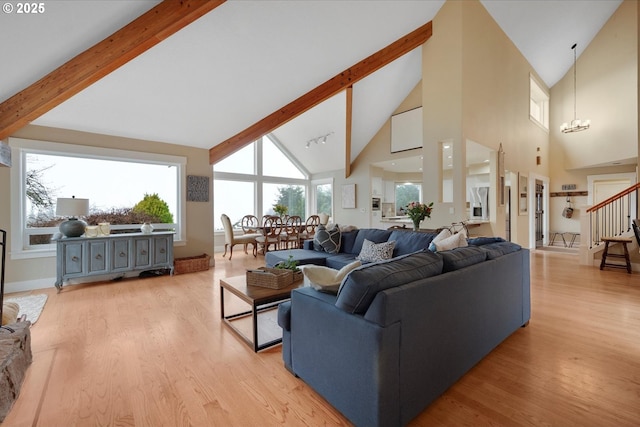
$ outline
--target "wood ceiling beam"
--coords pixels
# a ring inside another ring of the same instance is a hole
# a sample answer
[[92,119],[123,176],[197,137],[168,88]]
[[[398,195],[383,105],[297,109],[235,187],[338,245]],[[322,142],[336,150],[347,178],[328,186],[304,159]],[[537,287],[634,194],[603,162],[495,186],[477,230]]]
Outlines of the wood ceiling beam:
[[310,109],[340,92],[426,42],[432,36],[432,21],[429,22],[335,76],[329,80],[305,94],[234,136],[209,149],[210,164],[213,164],[224,158]]
[[75,57],[30,86],[0,104],[0,140],[5,138],[131,60],[225,2],[226,0],[165,0],[110,36]]
[[352,135],[352,122],[353,110],[352,106],[353,102],[353,86],[349,86],[346,90],[346,120],[345,153],[345,178],[348,178],[351,174],[351,157]]

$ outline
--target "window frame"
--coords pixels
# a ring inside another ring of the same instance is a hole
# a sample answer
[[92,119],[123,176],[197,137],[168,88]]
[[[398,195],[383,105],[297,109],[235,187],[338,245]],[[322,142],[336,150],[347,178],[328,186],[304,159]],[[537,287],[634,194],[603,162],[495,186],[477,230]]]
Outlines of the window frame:
[[[550,96],[540,83],[536,79],[533,75],[530,75],[530,86],[529,109],[529,116],[530,120],[547,131],[549,131],[549,114]],[[532,113],[531,104],[535,104],[539,110],[538,114]]]
[[[11,197],[11,259],[25,259],[57,256],[55,243],[40,245],[36,248],[29,244],[29,236],[33,234],[54,233],[58,231],[58,227],[27,228],[26,223],[26,158],[27,154],[55,155],[68,157],[87,158],[151,164],[171,165],[177,168],[177,210],[174,224],[167,224],[175,227],[174,245],[186,245],[186,193],[185,189],[187,157],[99,147],[10,137],[9,141],[14,161],[11,171]],[[132,228],[128,224],[111,228]]]

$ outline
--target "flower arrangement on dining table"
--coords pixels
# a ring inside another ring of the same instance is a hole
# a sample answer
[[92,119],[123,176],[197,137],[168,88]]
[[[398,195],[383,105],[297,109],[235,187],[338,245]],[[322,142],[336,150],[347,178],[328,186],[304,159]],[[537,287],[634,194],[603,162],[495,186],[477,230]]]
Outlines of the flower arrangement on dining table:
[[280,204],[275,204],[273,207],[274,211],[281,217],[285,216],[286,215],[288,211],[288,207],[286,205]]
[[433,208],[433,201],[428,204],[413,201],[406,205],[405,212],[407,215],[412,220],[413,224],[413,229],[417,231],[419,228],[421,221],[426,218],[430,218],[431,213]]

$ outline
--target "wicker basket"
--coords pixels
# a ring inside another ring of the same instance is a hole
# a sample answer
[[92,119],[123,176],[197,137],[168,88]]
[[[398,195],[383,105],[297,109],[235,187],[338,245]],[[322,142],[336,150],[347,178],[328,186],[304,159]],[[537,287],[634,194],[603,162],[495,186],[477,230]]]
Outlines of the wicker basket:
[[291,270],[270,268],[266,267],[261,267],[255,270],[247,270],[246,277],[247,285],[263,287],[274,289],[281,289],[293,284],[293,273]]
[[181,258],[174,259],[174,274],[181,274],[208,270],[211,256],[205,253],[205,254],[197,256]]

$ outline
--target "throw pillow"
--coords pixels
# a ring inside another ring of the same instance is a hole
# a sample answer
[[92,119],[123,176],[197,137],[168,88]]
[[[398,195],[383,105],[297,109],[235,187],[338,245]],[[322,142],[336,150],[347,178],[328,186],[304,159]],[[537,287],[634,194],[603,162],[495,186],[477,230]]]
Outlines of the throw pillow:
[[304,266],[303,272],[305,277],[305,285],[308,285],[321,292],[336,294],[344,278],[354,269],[362,265],[360,261],[355,261],[346,265],[339,270],[336,270],[325,266],[311,265]]
[[434,237],[429,246],[429,250],[433,251],[433,252],[437,251],[436,244],[437,243],[443,240],[452,236],[452,234],[450,230],[446,228],[442,230],[441,230],[439,234]]
[[393,251],[395,247],[395,241],[384,242],[380,243],[375,243],[365,238],[360,254],[355,258],[363,262],[375,262],[384,260],[391,259],[393,255]]
[[441,251],[454,249],[460,247],[464,247],[468,246],[466,236],[466,232],[462,231],[451,236],[436,243],[435,242],[436,251]]
[[339,226],[336,223],[331,229],[327,229],[324,225],[320,224],[317,228],[314,237],[314,249],[317,251],[321,251],[334,254],[339,252],[341,243],[341,234]]

